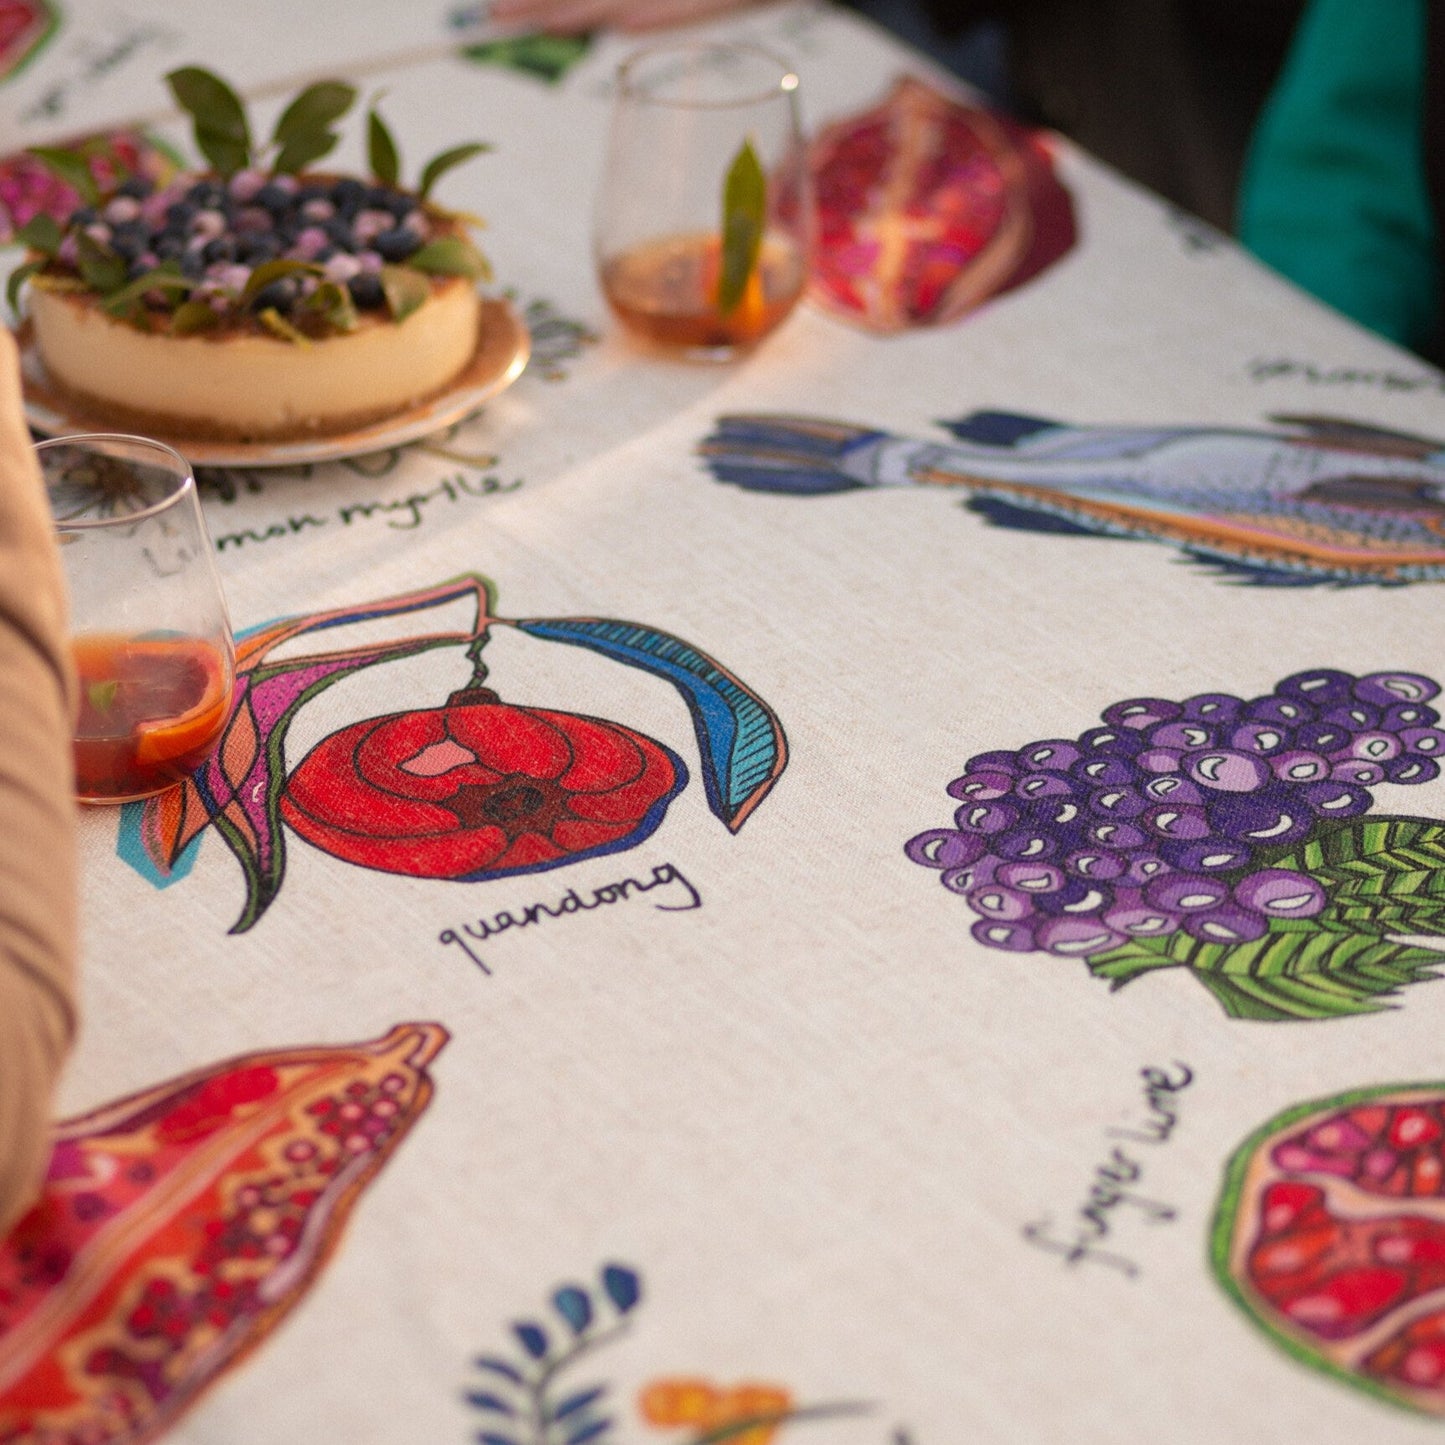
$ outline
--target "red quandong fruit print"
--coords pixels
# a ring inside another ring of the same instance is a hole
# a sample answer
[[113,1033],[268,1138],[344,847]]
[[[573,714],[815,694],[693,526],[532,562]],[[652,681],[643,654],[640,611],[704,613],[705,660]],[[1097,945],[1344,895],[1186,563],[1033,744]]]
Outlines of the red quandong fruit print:
[[1215,1224],[1212,1254],[1215,1271],[1232,1297],[1291,1354],[1382,1399],[1431,1415],[1445,1417],[1445,1089],[1443,1083],[1370,1088],[1287,1111],[1248,1139],[1230,1165]]
[[[650,836],[689,777],[682,760],[666,746],[624,723],[553,708],[508,704],[487,684],[482,655],[493,627],[508,627],[530,639],[581,648],[671,684],[690,714],[708,809],[733,833],[740,829],[782,774],[788,753],[780,722],[765,702],[722,664],[683,639],[639,623],[593,617],[509,619],[495,615],[492,584],[476,574],[380,601],[284,619],[238,634],[233,708],[212,758],[182,785],[122,813],[118,853],[159,888],[184,877],[204,829],[218,832],[243,869],[247,896],[232,933],[252,928],[275,900],[285,879],[287,831],[340,860],[396,875],[475,882],[548,869],[634,846]],[[333,684],[385,663],[448,647],[457,650],[459,691],[410,709],[373,714],[332,732],[295,765],[285,749],[288,731],[299,710]],[[475,620],[467,627],[279,656],[275,652],[304,635],[395,620],[454,603],[471,603]]]
[[60,1126],[42,1200],[0,1244],[0,1442],[9,1445],[144,1445],[175,1423],[207,1387],[263,1341],[307,1292],[337,1246],[351,1209],[428,1105],[433,1088],[426,1068],[447,1040],[446,1030],[433,1023],[405,1023],[372,1041],[257,1053],[226,1061],[123,1099]]
[[474,688],[455,693],[444,706],[369,718],[327,736],[292,772],[281,805],[282,818],[301,838],[336,857],[372,869],[421,877],[472,880],[548,868],[636,844],[651,833],[688,776],[679,758],[650,738],[618,723],[565,712],[504,704],[490,689]]

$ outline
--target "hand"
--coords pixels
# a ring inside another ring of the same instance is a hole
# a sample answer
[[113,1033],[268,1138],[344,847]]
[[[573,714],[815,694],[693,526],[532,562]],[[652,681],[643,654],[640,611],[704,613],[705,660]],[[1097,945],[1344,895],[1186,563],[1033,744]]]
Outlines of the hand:
[[636,33],[692,24],[747,8],[760,0],[494,0],[489,13],[492,20],[520,29],[534,29],[557,35],[576,34],[603,28]]

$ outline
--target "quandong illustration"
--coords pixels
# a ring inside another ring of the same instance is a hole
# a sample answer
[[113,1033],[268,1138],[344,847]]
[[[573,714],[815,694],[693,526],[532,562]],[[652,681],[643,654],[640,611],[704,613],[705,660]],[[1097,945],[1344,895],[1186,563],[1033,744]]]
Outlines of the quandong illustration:
[[926,485],[963,489],[971,509],[998,526],[1053,533],[1161,541],[1238,581],[1272,586],[1398,584],[1445,579],[1445,442],[1326,416],[1276,416],[1280,432],[1215,427],[1081,426],[1003,412],[981,412],[945,425],[951,442],[917,440],[838,421],[762,414],[722,416],[699,450],[717,480],[755,490],[812,495],[862,488]]
[[832,313],[879,332],[954,322],[992,297],[1023,284],[1072,249],[1077,233],[1070,196],[1055,175],[1047,138],[996,113],[954,99],[914,77],[904,77],[877,106],[824,127],[809,146],[818,224],[809,295]]
[[[653,833],[689,775],[672,750],[623,724],[557,710],[507,705],[487,683],[482,653],[493,625],[509,626],[533,638],[579,646],[668,681],[679,691],[693,719],[708,807],[730,830],[737,832],[773,786],[787,763],[782,726],[766,704],[720,664],[679,638],[640,624],[597,618],[507,619],[494,615],[491,583],[471,573],[446,584],[373,603],[286,619],[253,630],[238,638],[237,683],[231,716],[214,757],[183,786],[125,809],[119,853],[160,886],[184,874],[195,839],[208,825],[221,834],[245,871],[247,897],[233,933],[251,928],[277,896],[285,876],[285,824],[314,846],[350,863],[395,874],[473,882],[552,868],[635,846]],[[325,737],[293,770],[284,755],[287,730],[301,707],[333,683],[374,665],[442,647],[461,648],[471,671],[461,687],[433,705],[367,718]],[[472,627],[275,660],[276,648],[304,634],[433,608],[460,599],[473,599],[477,616]]]
[[1116,989],[1156,969],[1186,968],[1207,987],[1231,1017],[1267,1021],[1318,1020],[1381,1010],[1401,986],[1433,978],[1445,963],[1445,949],[1408,940],[1445,934],[1445,824],[1423,818],[1366,817],[1377,783],[1417,785],[1438,777],[1445,736],[1431,702],[1441,689],[1432,678],[1405,672],[1350,673],[1323,668],[1292,674],[1261,698],[1208,692],[1184,699],[1134,698],[1112,705],[1076,739],[1048,739],[975,755],[946,790],[959,803],[952,826],[923,831],[905,845],[908,858],[931,869],[979,915],[972,937],[991,948],[1081,958]]
[[[612,1262],[600,1269],[597,1287],[570,1281],[551,1293],[549,1313],[516,1321],[510,1326],[514,1346],[475,1358],[476,1382],[464,1397],[480,1417],[479,1445],[605,1445],[618,1440],[618,1422],[625,1409],[608,1383],[574,1383],[575,1366],[628,1333],[644,1291],[638,1270]],[[659,1378],[642,1388],[635,1406],[641,1422],[655,1430],[686,1433],[672,1435],[678,1445],[771,1445],[784,1427],[874,1413],[875,1406],[858,1400],[799,1405],[788,1388],[764,1381],[722,1385],[692,1374]],[[910,1445],[902,1429],[891,1434],[892,1445]]]
[[1241,1146],[1229,1164],[1212,1234],[1211,1259],[1218,1280],[1249,1317],[1292,1356],[1383,1400],[1441,1418],[1445,1411],[1445,1082],[1370,1087],[1288,1109],[1264,1125]]
[[144,1445],[173,1424],[217,1378],[263,1341],[308,1290],[335,1248],[355,1202],[429,1104],[433,1087],[426,1068],[449,1037],[436,1023],[404,1023],[374,1041],[250,1054],[161,1084],[60,1125],[42,1200],[0,1244],[0,1443],[16,1445]]

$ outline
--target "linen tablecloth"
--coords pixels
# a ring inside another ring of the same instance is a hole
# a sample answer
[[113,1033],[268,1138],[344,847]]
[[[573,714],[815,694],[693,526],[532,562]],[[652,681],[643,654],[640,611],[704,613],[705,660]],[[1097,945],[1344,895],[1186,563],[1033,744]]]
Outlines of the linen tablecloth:
[[[555,78],[442,53],[369,74],[410,166],[474,137],[496,149],[445,181],[444,202],[486,216],[485,251],[535,333],[537,358],[517,384],[449,435],[397,451],[307,468],[231,468],[207,477],[206,511],[234,624],[259,647],[282,618],[347,624],[277,634],[268,663],[371,641],[381,661],[348,670],[298,708],[271,767],[299,781],[314,749],[364,719],[434,714],[471,683],[480,576],[495,589],[484,686],[586,760],[626,747],[658,799],[602,842],[582,832],[479,882],[411,876],[346,860],[341,836],[297,817],[246,845],[206,827],[170,871],[157,863],[156,812],[89,810],[84,819],[84,1033],[63,1087],[67,1119],[160,1088],[141,1133],[198,1151],[244,1135],[284,1081],[336,1058],[359,1069],[357,1130],[390,1088],[402,1104],[354,1148],[380,1164],[362,1193],[290,1203],[293,1235],[254,1220],[270,1175],[348,1142],[345,1087],[296,1109],[295,1154],[243,1155],[215,1187],[219,1220],[249,1209],[258,1250],[317,1244],[314,1274],[268,1286],[287,1309],[195,1399],[152,1382],[164,1438],[178,1442],[701,1440],[730,1420],[755,1420],[748,1438],[853,1443],[1428,1440],[1441,1426],[1319,1367],[1338,1331],[1315,1350],[1261,1329],[1221,1243],[1244,1164],[1290,1172],[1254,1133],[1295,1106],[1414,1108],[1371,1090],[1439,1081],[1445,986],[1402,986],[1379,1012],[1233,1017],[1186,966],[1150,971],[1117,989],[1077,957],[985,947],[976,911],[904,850],[967,801],[944,791],[976,754],[1080,737],[1121,700],[1268,696],[1282,679],[1318,670],[1443,676],[1436,581],[1250,572],[1163,534],[1095,536],[1065,507],[1044,530],[962,485],[865,485],[813,493],[736,484],[749,458],[811,438],[821,468],[865,432],[967,478],[954,447],[1028,440],[1042,425],[1285,433],[1277,418],[1326,416],[1425,439],[1442,434],[1440,375],[1312,302],[1218,236],[1055,140],[1079,241],[1049,269],[954,324],[881,337],[807,304],[753,356],[731,367],[689,366],[649,357],[617,334],[594,282],[587,235],[620,39],[604,37]],[[165,110],[164,70],[202,62],[250,87],[448,42],[454,16],[375,6],[160,7],[65,6],[58,33],[0,92],[16,145]],[[743,14],[705,32],[767,44],[795,64],[810,130],[866,108],[927,64],[846,12],[791,5]],[[133,1366],[192,1287],[174,1260],[123,1301]],[[1439,1194],[1320,1193],[1350,1220],[1409,1216],[1431,1240]],[[1372,816],[1445,820],[1445,783],[1374,785]],[[86,55],[126,34],[149,36],[95,83],[73,87]],[[1295,1169],[1292,1200],[1350,1172],[1319,1138],[1325,1164]],[[347,1050],[404,1026],[393,1064],[365,1070]],[[793,417],[750,450],[725,418]],[[1422,1265],[1405,1322],[1428,1313],[1434,1276]],[[386,653],[381,644],[446,632],[456,644]],[[64,83],[63,114],[39,114],[35,98]]]

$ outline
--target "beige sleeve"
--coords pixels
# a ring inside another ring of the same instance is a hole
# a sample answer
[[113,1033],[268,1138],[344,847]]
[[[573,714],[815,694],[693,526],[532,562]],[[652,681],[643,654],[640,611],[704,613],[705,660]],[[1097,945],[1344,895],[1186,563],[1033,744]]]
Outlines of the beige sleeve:
[[13,337],[0,326],[0,1233],[33,1201],[48,1157],[50,1116],[56,1080],[76,1027],[76,850],[70,734],[74,685],[66,642],[65,587],[38,468],[21,412],[17,355]]

